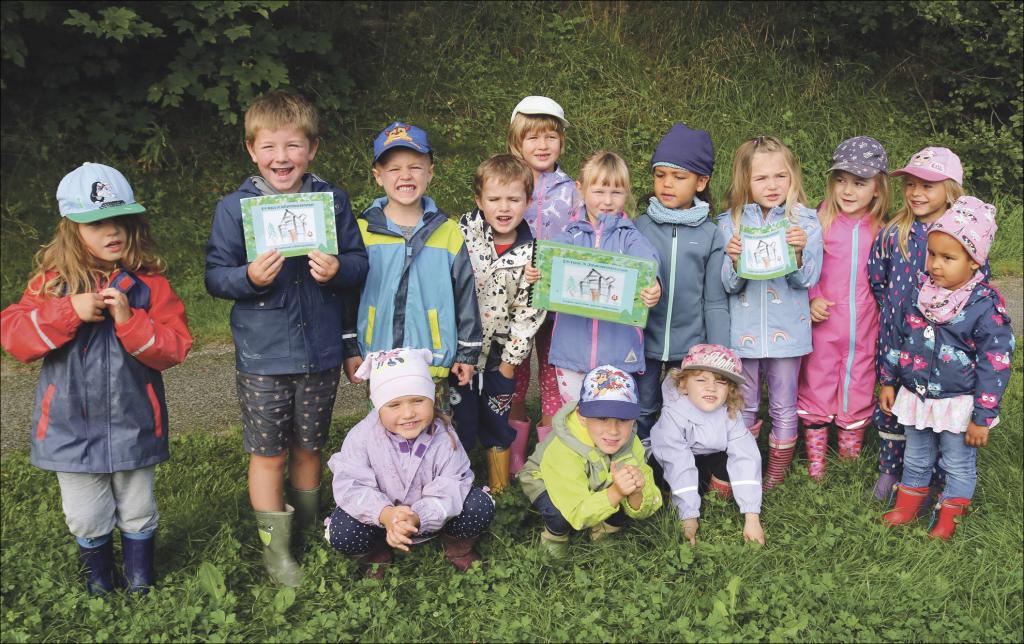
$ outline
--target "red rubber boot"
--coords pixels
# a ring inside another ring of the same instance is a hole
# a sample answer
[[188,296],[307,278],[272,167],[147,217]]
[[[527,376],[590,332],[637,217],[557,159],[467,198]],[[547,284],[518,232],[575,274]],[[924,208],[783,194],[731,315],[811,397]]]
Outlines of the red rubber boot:
[[928,492],[929,487],[909,487],[899,484],[896,489],[896,498],[894,508],[883,515],[882,521],[891,527],[909,523],[917,519],[917,513],[924,501]]
[[964,515],[971,504],[971,500],[964,498],[949,498],[944,500],[939,504],[937,517],[933,527],[927,535],[931,538],[937,538],[948,541],[953,535],[959,522],[958,518]]
[[723,481],[712,475],[709,482],[709,489],[715,493],[721,498],[725,500],[730,500],[732,497],[732,487],[729,482]]
[[780,442],[774,435],[769,435],[769,454],[768,463],[764,477],[763,484],[764,489],[772,489],[783,482],[793,457],[797,440],[795,437],[788,442]]

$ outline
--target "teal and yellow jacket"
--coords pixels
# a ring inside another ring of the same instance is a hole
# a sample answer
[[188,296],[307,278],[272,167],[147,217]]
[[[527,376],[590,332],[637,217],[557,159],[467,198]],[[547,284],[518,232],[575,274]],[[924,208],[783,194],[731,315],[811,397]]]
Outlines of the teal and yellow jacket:
[[[579,419],[576,401],[562,407],[553,420],[551,434],[537,446],[518,476],[524,491],[532,503],[546,490],[552,502],[574,529],[580,530],[597,525],[622,509],[631,518],[642,519],[650,516],[662,506],[662,495],[655,482],[652,469],[645,461],[644,448],[636,435],[617,452],[609,456],[597,448]],[[629,464],[638,467],[644,475],[643,500],[639,509],[633,509],[626,498],[617,506],[610,505],[606,490],[612,484],[611,462],[621,465]]]
[[383,210],[388,198],[378,199],[356,220],[369,258],[369,269],[361,293],[351,292],[347,298],[343,334],[346,358],[400,347],[427,348],[433,352],[432,377],[446,377],[454,362],[476,365],[482,344],[482,333],[472,267],[459,226],[442,212],[430,198],[423,197],[424,214],[408,242],[397,226],[386,217]]

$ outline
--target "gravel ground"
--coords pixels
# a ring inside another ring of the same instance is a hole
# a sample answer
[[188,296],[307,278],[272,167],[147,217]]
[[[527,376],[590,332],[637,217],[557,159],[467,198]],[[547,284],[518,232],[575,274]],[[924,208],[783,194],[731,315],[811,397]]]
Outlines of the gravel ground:
[[[164,375],[172,431],[177,432],[201,430],[215,432],[240,423],[240,414],[234,387],[234,350],[232,345],[204,347],[191,353],[185,363],[167,371]],[[0,365],[2,392],[0,399],[0,452],[16,449],[27,449],[39,364],[23,365],[5,355]],[[1024,281],[1019,277],[995,281],[1006,300],[1016,336],[1021,338],[1024,325]],[[333,414],[336,418],[362,414],[367,409],[365,386],[349,384],[343,376]],[[531,398],[536,396],[536,378],[531,386]]]

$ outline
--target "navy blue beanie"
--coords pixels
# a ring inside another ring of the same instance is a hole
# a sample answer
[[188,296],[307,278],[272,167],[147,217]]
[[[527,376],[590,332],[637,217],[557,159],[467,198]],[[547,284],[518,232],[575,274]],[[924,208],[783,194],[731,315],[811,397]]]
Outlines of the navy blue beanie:
[[661,163],[671,164],[703,176],[711,176],[714,166],[714,152],[710,134],[704,130],[695,130],[682,123],[675,123],[670,130],[659,142],[652,156],[651,166]]

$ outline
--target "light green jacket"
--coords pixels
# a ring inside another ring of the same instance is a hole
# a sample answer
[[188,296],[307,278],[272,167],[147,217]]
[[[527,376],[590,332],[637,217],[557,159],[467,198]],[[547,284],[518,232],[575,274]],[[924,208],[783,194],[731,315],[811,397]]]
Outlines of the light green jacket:
[[[597,525],[617,512],[621,507],[630,518],[641,519],[652,515],[662,504],[662,496],[654,481],[653,471],[644,458],[644,448],[634,432],[632,440],[610,457],[597,448],[579,419],[574,401],[565,405],[554,418],[552,432],[535,450],[518,476],[524,490],[532,503],[546,490],[552,502],[574,529],[580,530]],[[611,462],[621,465],[631,464],[638,467],[644,476],[643,500],[639,509],[633,509],[626,498],[617,506],[610,505],[606,490],[612,483]]]

